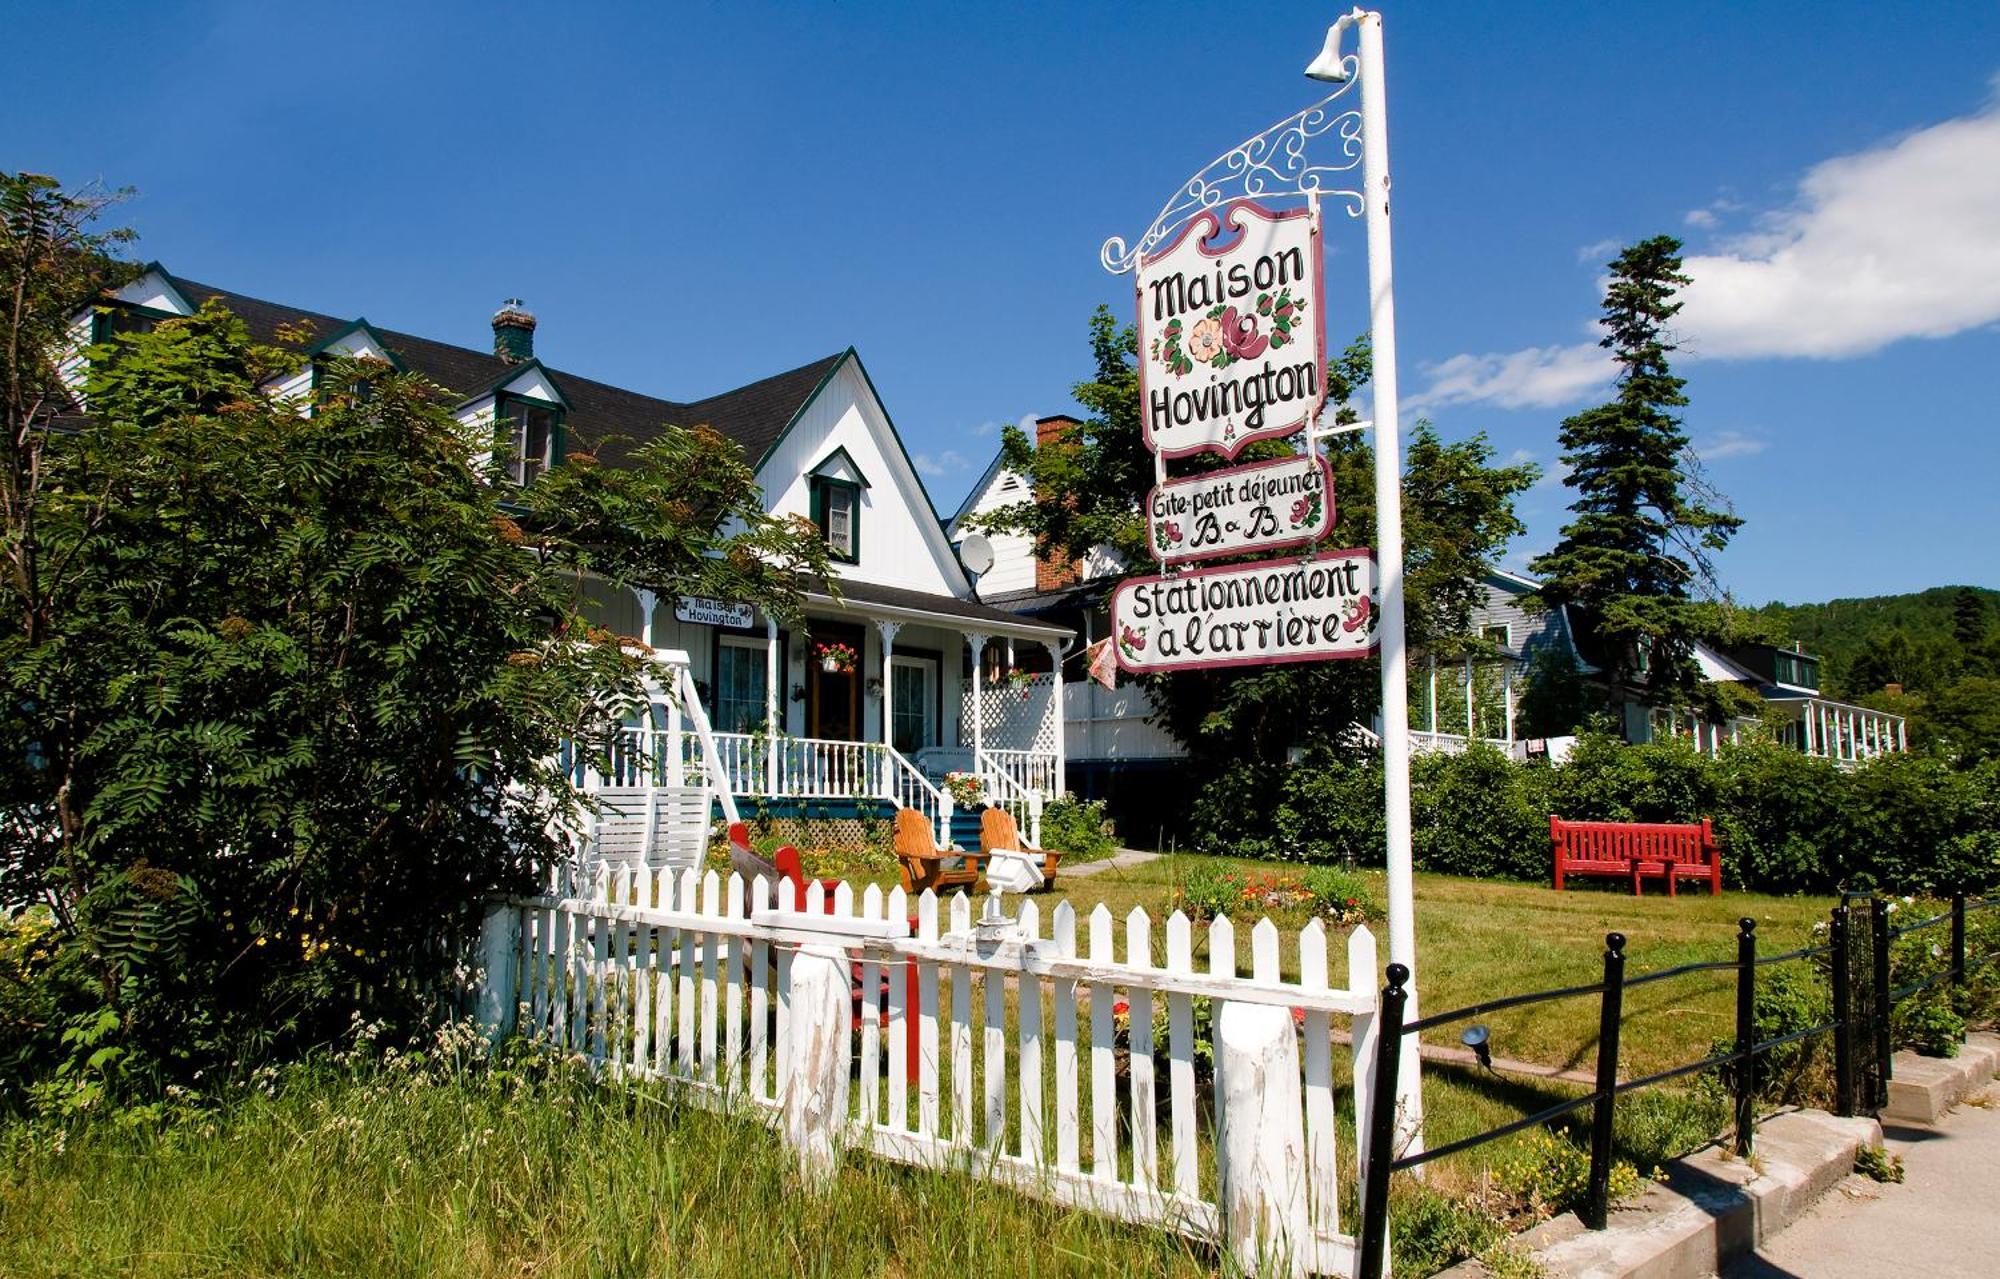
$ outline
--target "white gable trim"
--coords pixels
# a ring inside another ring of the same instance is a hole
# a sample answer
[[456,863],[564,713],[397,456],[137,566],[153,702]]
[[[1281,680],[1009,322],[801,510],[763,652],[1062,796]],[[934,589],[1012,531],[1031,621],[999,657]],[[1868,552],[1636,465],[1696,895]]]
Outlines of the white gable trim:
[[162,267],[155,265],[148,268],[144,274],[112,293],[111,297],[117,301],[179,316],[190,316],[197,310]]

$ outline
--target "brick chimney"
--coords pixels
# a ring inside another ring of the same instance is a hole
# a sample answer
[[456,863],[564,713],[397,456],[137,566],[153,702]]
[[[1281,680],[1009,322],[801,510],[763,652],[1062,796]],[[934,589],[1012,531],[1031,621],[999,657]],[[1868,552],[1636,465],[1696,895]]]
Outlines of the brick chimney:
[[509,298],[492,317],[495,355],[508,364],[522,363],[533,358],[533,337],[537,322],[535,317],[518,298]]
[[[1047,557],[1038,555],[1036,563],[1036,590],[1040,592],[1057,591],[1076,584],[1080,579],[1080,563],[1076,561],[1065,563],[1052,563]],[[1036,419],[1036,448],[1061,447],[1061,437],[1066,430],[1081,425],[1079,419],[1066,415],[1053,415]]]

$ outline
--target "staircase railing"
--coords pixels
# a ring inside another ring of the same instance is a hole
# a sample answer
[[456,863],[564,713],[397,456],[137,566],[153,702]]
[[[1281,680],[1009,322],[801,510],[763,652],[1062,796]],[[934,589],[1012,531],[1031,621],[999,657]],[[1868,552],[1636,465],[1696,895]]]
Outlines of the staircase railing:
[[1060,793],[1056,756],[1052,752],[1007,748],[988,748],[982,751],[981,772],[1002,773],[1019,788],[1048,797]]
[[[980,778],[987,801],[1006,810],[1015,817],[1029,844],[1039,847],[1041,843],[1041,820],[1044,802],[1043,792],[1031,788],[994,757],[995,751],[979,751],[978,756]],[[1031,752],[1004,752],[1009,755],[1023,755]]]
[[879,745],[886,765],[885,790],[888,798],[900,806],[914,808],[923,813],[937,831],[938,843],[942,846],[950,844],[950,828],[954,805],[950,794],[933,784],[920,769],[892,746]]

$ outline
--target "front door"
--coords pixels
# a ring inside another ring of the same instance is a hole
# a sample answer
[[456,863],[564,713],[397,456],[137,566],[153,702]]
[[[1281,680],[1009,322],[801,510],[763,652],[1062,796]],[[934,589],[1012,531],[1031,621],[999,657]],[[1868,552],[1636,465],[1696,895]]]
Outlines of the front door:
[[[861,694],[865,635],[860,627],[815,621],[812,625],[808,649],[807,678],[807,736],[828,740],[861,741]],[[855,655],[851,670],[828,670],[824,647],[843,645]]]

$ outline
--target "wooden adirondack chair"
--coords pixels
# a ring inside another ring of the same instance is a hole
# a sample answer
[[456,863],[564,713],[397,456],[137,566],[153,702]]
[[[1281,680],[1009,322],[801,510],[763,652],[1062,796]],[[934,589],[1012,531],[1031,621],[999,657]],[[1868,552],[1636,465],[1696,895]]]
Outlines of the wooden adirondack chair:
[[1039,856],[1043,880],[1041,887],[1045,890],[1053,887],[1062,853],[1056,850],[1037,848],[1028,844],[1020,833],[1014,817],[1003,808],[989,807],[981,814],[980,841],[982,855],[990,855],[995,849],[1016,850]]
[[928,888],[941,894],[952,888],[963,887],[975,890],[981,875],[983,859],[982,855],[936,846],[930,821],[919,811],[908,807],[898,809],[894,829],[894,851],[899,863],[903,887],[911,894],[919,894]]

